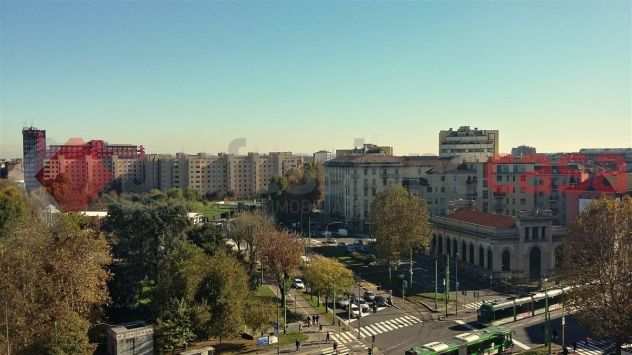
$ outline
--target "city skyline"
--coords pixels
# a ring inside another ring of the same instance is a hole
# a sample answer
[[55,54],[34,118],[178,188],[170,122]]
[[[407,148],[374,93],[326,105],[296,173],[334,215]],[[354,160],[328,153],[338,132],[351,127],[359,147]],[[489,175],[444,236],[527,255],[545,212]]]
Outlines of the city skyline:
[[612,1],[606,6],[596,1],[522,2],[480,2],[352,3],[297,4],[290,8],[279,2],[260,4],[222,3],[88,3],[45,3],[5,1],[1,5],[0,81],[7,90],[0,90],[0,156],[21,157],[20,129],[28,124],[48,130],[51,142],[62,143],[73,137],[144,145],[150,153],[224,152],[232,139],[243,137],[248,141],[242,152],[290,151],[303,153],[351,147],[355,138],[363,138],[368,143],[394,146],[396,154],[437,154],[437,131],[464,125],[501,131],[500,152],[525,143],[543,152],[575,151],[591,147],[630,147],[632,143],[632,120],[630,116],[630,4],[626,1]]

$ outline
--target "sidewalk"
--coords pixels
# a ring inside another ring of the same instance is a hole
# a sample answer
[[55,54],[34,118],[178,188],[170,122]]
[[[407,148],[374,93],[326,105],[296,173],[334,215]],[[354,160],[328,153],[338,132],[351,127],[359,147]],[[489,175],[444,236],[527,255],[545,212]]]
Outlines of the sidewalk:
[[[282,346],[278,352],[286,354],[289,353],[314,355],[333,354],[333,344],[335,335],[347,330],[344,320],[334,315],[334,325],[324,317],[324,312],[320,312],[309,304],[304,297],[310,297],[307,295],[299,294],[300,290],[292,290],[288,293],[287,302],[287,306],[288,312],[295,312],[305,319],[309,316],[320,314],[320,325],[312,325],[308,328],[306,321],[302,322],[301,332],[308,337],[302,343],[298,353],[294,344]],[[359,346],[363,343],[357,341],[358,344],[346,343],[338,343],[338,354],[367,354],[366,348]],[[257,354],[276,354],[277,350],[276,346],[271,346],[263,351],[257,351]],[[288,331],[299,331],[298,322],[288,323]],[[279,289],[273,285],[269,285],[276,295],[280,297]],[[381,354],[378,348],[374,348],[373,354]],[[330,342],[326,341],[328,331],[330,335]],[[330,308],[328,313],[333,313]],[[337,325],[338,321],[340,321],[340,326]],[[322,325],[322,332],[320,329]]]

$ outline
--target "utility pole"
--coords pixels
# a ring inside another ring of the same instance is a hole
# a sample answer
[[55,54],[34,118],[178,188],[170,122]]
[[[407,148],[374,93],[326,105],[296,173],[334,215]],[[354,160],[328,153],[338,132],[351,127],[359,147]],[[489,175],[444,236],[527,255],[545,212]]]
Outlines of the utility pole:
[[8,301],[5,301],[5,323],[6,331],[7,351],[7,355],[10,355],[10,350],[9,331],[8,312]]
[[566,348],[565,347],[565,292],[563,287],[562,290],[562,308],[561,327],[561,331],[562,349]]
[[284,293],[283,291],[284,298],[283,296],[283,303],[284,321],[284,334],[287,334],[287,303],[286,305],[287,297],[287,292],[285,282],[282,285]]
[[445,276],[446,280],[445,287],[445,315],[447,319],[448,313],[449,296],[450,272],[449,267],[450,263],[449,262],[450,258],[448,254],[446,257],[446,267]]
[[409,287],[412,288],[413,284],[413,260],[412,255],[413,253],[412,246],[409,251],[410,260],[409,269],[410,278]]
[[458,292],[459,288],[458,275],[458,261],[459,255],[460,254],[456,253],[455,262],[455,309],[455,315],[458,315]]
[[279,302],[277,302],[277,322],[276,326],[277,344],[277,355],[281,354],[280,353],[280,343],[279,339],[280,335],[280,317],[279,306]]
[[361,339],[361,325],[362,309],[360,301],[360,284],[358,281],[357,286],[357,291],[358,299],[357,297],[358,303],[359,313],[358,324],[358,328],[357,326],[358,333],[357,335],[358,339]]
[[309,257],[309,253],[311,246],[311,211],[312,213],[311,209],[310,212],[308,215],[308,247],[307,249],[306,256]]
[[434,296],[435,310],[437,310],[438,306],[438,258],[436,254],[434,259],[435,273],[435,289]]
[[549,355],[551,355],[551,332],[549,320],[550,317],[549,310],[548,290],[545,289],[545,339],[547,346],[547,351]]

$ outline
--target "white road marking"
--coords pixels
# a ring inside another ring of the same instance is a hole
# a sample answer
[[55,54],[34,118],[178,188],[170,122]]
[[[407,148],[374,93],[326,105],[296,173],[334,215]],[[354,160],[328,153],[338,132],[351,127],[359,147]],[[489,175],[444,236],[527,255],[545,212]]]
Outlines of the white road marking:
[[529,350],[530,348],[530,347],[521,342],[514,338],[512,340],[514,344],[523,349],[524,350]]
[[456,323],[465,327],[471,330],[475,330],[476,329],[462,320],[455,320]]

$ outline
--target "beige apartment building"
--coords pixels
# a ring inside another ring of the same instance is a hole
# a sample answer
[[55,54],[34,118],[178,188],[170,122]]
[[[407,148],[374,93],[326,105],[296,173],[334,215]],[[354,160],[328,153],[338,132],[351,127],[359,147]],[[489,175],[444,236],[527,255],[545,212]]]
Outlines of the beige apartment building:
[[273,176],[282,176],[292,169],[303,168],[303,157],[295,155],[289,152],[272,152],[268,154],[249,153],[245,155],[235,155],[227,154],[211,155],[203,153],[192,155],[178,153],[175,157],[171,155],[149,155],[145,161],[146,183],[145,190],[156,188],[164,191],[172,187],[183,188],[189,188],[197,191],[202,195],[215,193],[220,194],[232,193],[235,197],[252,197],[267,191],[270,180]]

